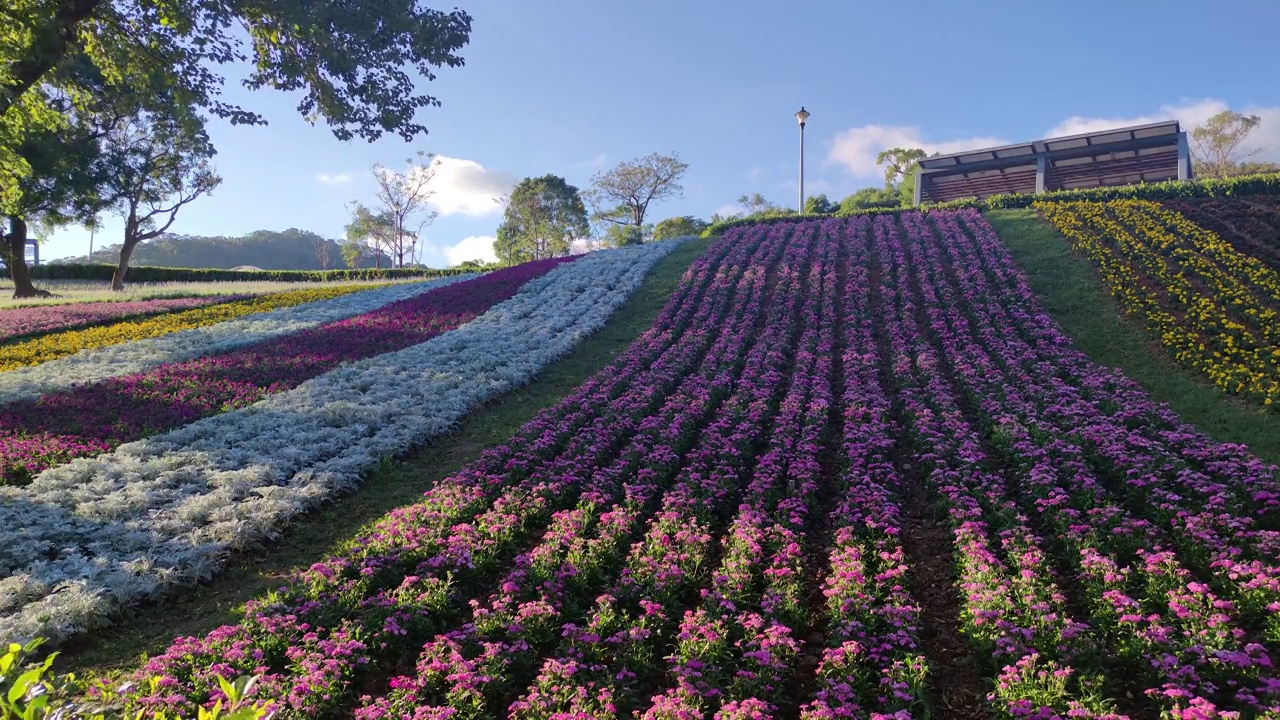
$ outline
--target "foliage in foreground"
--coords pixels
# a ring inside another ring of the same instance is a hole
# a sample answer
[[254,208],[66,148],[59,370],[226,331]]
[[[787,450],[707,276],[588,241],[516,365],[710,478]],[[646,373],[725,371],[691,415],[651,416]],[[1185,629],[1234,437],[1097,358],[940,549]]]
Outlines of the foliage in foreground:
[[[115,690],[103,681],[86,682],[73,674],[55,674],[51,669],[57,653],[50,654],[42,661],[33,660],[33,655],[43,642],[37,639],[23,646],[12,642],[0,659],[0,720],[34,720],[79,718],[85,720],[123,720],[127,718],[155,720],[178,720],[179,716],[160,709],[151,714],[145,710],[127,711],[121,696],[134,690],[130,683]],[[254,678],[242,676],[233,681],[217,676],[222,696],[211,708],[199,710],[199,720],[259,720],[274,716],[271,704],[247,699],[256,683]],[[148,683],[153,692],[159,689],[160,678],[152,678]]]

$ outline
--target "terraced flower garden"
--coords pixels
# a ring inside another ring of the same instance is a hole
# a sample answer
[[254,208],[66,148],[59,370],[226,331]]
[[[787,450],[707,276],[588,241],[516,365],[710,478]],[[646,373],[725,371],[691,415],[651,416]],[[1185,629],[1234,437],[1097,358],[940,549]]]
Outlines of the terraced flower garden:
[[[457,470],[420,483],[421,499],[393,510],[255,595],[228,625],[207,618],[194,635],[169,638],[97,689],[68,686],[63,694],[131,716],[193,717],[219,703],[282,717],[579,719],[1280,718],[1280,471],[1242,444],[1217,441],[1118,371],[1097,364],[1063,332],[986,216],[968,209],[778,222],[730,229],[693,260],[651,323],[617,356]],[[627,305],[678,243],[656,243],[467,276],[373,289],[113,345],[0,373],[0,411],[10,485],[0,488],[0,526],[19,530],[0,550],[0,640],[42,637],[82,646],[142,603],[161,607],[291,531],[288,524],[330,502],[339,511],[372,470],[488,411],[480,404],[532,382]],[[1267,423],[1274,411],[1280,278],[1255,247],[1268,220],[1251,225],[1229,213],[1244,200],[1042,204],[1030,220],[1092,268],[1093,279],[1153,342],[1141,351],[1222,392],[1222,405],[1244,423]]]

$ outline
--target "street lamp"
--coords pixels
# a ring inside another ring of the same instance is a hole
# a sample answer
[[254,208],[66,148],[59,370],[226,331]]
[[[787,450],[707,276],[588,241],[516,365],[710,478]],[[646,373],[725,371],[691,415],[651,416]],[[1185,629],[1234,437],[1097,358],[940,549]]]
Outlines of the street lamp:
[[804,191],[804,130],[806,123],[811,114],[802,107],[795,115],[800,127],[800,154],[799,177],[799,196],[798,213],[803,215],[804,202],[805,198]]

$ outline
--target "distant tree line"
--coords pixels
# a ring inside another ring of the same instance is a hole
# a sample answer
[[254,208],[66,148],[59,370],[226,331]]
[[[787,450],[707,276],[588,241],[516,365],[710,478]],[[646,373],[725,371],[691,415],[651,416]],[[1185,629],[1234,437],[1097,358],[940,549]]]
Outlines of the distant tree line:
[[[238,237],[216,236],[197,236],[167,233],[135,246],[131,264],[137,266],[229,269],[245,265],[270,270],[328,270],[340,267],[343,244],[309,231],[291,228],[283,231],[259,230]],[[96,250],[91,257],[82,256],[53,261],[57,263],[114,263],[121,249],[117,243]],[[379,258],[362,254],[354,268],[393,267],[392,258],[385,253]]]

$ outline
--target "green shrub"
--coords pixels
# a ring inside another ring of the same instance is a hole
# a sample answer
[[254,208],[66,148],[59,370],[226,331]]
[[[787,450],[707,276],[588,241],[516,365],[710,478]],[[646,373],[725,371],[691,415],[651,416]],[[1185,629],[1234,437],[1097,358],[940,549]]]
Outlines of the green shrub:
[[[323,270],[238,270],[207,268],[177,268],[142,266],[128,269],[127,281],[134,283],[252,281],[311,282],[344,282],[360,280],[385,280],[424,277],[428,278],[469,272],[461,268],[436,269],[430,268],[370,268]],[[110,281],[116,268],[108,264],[54,264],[41,265],[31,269],[33,277],[38,280]]]

